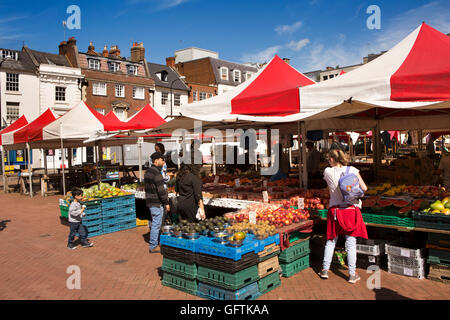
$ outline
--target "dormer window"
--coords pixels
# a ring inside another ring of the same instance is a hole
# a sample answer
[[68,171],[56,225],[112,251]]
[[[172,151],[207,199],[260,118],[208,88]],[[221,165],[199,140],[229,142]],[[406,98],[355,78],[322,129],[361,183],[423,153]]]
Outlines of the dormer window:
[[252,73],[248,72],[246,74],[246,80],[250,79],[252,75]]
[[220,75],[222,76],[220,76],[222,80],[228,80],[228,68],[224,67],[221,67],[220,70]]
[[108,66],[109,72],[118,72],[120,69],[120,64],[116,62],[108,62]]
[[238,70],[234,70],[233,73],[233,77],[235,82],[241,82],[241,72]]
[[18,61],[18,52],[10,50],[6,50],[2,49],[1,52],[1,58],[3,59],[7,59],[5,58],[10,57],[10,59]]
[[168,82],[168,72],[164,71],[162,71],[161,74],[161,81],[166,82]]
[[138,75],[138,66],[134,65],[130,65],[132,64],[128,65],[127,66],[127,71],[129,75]]
[[100,60],[96,59],[88,59],[88,67],[89,69],[100,70]]

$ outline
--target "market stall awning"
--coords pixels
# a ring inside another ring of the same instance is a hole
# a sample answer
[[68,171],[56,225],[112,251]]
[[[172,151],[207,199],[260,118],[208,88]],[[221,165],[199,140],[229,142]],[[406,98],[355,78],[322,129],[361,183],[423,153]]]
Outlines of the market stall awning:
[[5,134],[3,138],[4,145],[9,145],[30,142],[28,141],[33,141],[42,140],[42,131],[45,126],[56,120],[56,116],[54,114],[51,109],[47,109],[47,110],[34,120],[27,125],[16,131]]
[[182,115],[206,121],[215,121],[232,118],[236,115],[257,116],[283,116],[298,113],[299,111],[298,88],[314,84],[314,82],[288,64],[276,55],[269,63],[250,78],[234,88],[217,96],[193,103],[184,105],[181,108]]
[[25,116],[23,115],[20,117],[14,122],[7,127],[0,131],[0,144],[3,144],[2,138],[4,134],[18,130],[28,124],[28,122]]
[[148,104],[131,117],[128,121],[124,122],[124,126],[122,130],[142,130],[151,129],[159,126],[167,122]]

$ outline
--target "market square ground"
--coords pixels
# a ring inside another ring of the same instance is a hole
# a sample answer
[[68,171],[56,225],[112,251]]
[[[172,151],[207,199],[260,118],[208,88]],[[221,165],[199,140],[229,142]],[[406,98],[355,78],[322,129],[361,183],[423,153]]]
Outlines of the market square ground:
[[[92,249],[79,247],[75,250],[67,250],[68,227],[61,224],[59,219],[58,196],[30,198],[19,194],[0,194],[0,271],[0,299],[37,300],[57,299],[68,300],[95,300],[102,299],[135,300],[200,300],[202,299],[162,285],[159,269],[162,264],[162,255],[148,253],[148,227],[141,227],[91,238],[95,245]],[[320,268],[320,261],[312,260],[312,267],[297,274],[290,278],[282,278],[282,285],[266,294],[259,299],[273,300],[360,299],[370,300],[381,299],[450,299],[450,285],[425,279],[421,280],[393,274],[381,270],[381,290],[374,290],[367,289],[366,282],[370,274],[360,268],[361,281],[354,285],[347,283],[347,270],[332,270],[329,280],[321,280],[316,273]],[[68,290],[65,284],[69,276],[66,269],[72,265],[80,266],[81,273],[81,289]]]

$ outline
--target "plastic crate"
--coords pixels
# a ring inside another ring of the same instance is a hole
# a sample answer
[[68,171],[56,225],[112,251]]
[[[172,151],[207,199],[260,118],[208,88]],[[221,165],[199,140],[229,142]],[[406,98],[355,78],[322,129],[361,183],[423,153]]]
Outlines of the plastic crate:
[[[84,224],[84,221],[83,223],[84,227],[86,227],[87,231],[88,237],[92,237],[98,235],[98,234],[103,232],[103,229],[101,224],[93,225],[89,225],[89,226]],[[79,237],[79,233],[77,231],[76,236]]]
[[84,213],[87,215],[94,215],[98,214],[100,215],[102,210],[101,206],[90,206],[85,208]]
[[276,251],[269,255],[262,257],[259,258],[259,262],[262,262],[272,258],[276,256],[278,257],[281,251],[279,250],[277,251]]
[[258,264],[258,273],[260,278],[266,277],[268,275],[275,272],[279,273],[278,272],[280,269],[278,257],[274,257]]
[[114,216],[108,217],[104,217],[102,218],[102,222],[104,225],[109,224],[125,223],[132,222],[136,223],[135,222],[136,217],[134,213],[130,213],[132,214],[119,214]]
[[444,250],[433,249],[429,249],[428,260],[427,260],[429,264],[438,264],[450,266],[450,251]]
[[190,279],[185,278],[177,275],[166,272],[165,273],[164,271],[163,276],[162,284],[169,287],[180,290],[187,293],[194,295],[196,295],[198,286],[196,280]]
[[386,260],[386,256],[384,255],[370,255],[359,253],[357,253],[357,257],[356,266],[357,268],[366,269],[370,266],[376,265],[377,266],[381,269],[385,269],[387,267]]
[[287,264],[281,263],[280,262],[280,266],[282,270],[282,275],[285,277],[290,277],[305,269],[309,268],[310,265],[309,260],[309,255],[307,255],[303,257],[292,262]]
[[314,223],[314,220],[308,220],[297,223],[276,229],[280,236],[280,247],[282,251],[300,242],[306,238],[310,237]]
[[101,235],[103,234],[103,231],[101,230],[96,230],[98,231],[90,232],[88,234],[88,238],[89,238]]
[[131,195],[120,196],[115,198],[116,205],[119,206],[135,205],[135,195],[131,194]]
[[196,263],[200,266],[212,269],[229,273],[235,273],[242,270],[255,265],[258,264],[258,255],[253,252],[248,253],[243,255],[241,259],[236,261],[232,259],[209,255],[200,253],[196,253]]
[[161,250],[161,254],[169,259],[179,261],[188,264],[195,264],[196,262],[196,257],[194,253],[190,251],[168,246],[162,245],[160,246]]
[[201,236],[198,240],[196,240],[195,252],[218,256],[225,258],[229,258],[235,260],[240,260],[244,254],[251,252],[259,253],[259,245],[257,241],[252,237],[248,236],[244,239],[243,244],[239,247],[233,247],[227,244],[222,244],[215,242],[213,238]]
[[172,274],[179,275],[185,278],[190,279],[196,279],[197,273],[197,268],[196,264],[189,264],[166,258],[168,257],[163,257],[162,268],[163,271],[168,272]]
[[235,291],[228,290],[205,283],[199,282],[198,287],[197,295],[202,298],[214,300],[254,300],[260,296],[259,288],[257,282],[255,282]]
[[148,226],[148,220],[143,220],[136,218],[136,226]]
[[276,255],[279,255],[280,251],[280,246],[278,245],[272,244],[267,246],[266,246],[264,250],[259,252],[258,251],[259,262],[265,261],[266,260]]
[[198,266],[197,279],[202,282],[208,283],[218,287],[230,290],[237,290],[250,284],[258,280],[259,278],[257,265],[256,265],[234,273],[228,273],[203,267],[204,266]]
[[371,213],[362,213],[363,221],[366,223],[378,224],[383,225],[390,225],[404,227],[413,228],[417,225],[415,225],[415,221],[411,218],[407,217],[400,217],[388,215],[375,214]]
[[425,277],[425,272],[423,268],[410,268],[394,264],[390,262],[388,262],[388,272],[401,275],[422,279]]
[[111,225],[104,225],[102,226],[104,234],[116,232],[129,229],[134,228],[136,227],[134,221],[130,222],[124,223],[119,223]]
[[100,225],[102,224],[102,220],[101,217],[94,217],[90,219],[86,219],[86,216],[82,221],[83,225],[88,226]]
[[103,208],[102,206],[102,217],[108,217],[117,215],[117,209],[115,208]]
[[448,234],[442,234],[430,232],[429,234],[428,232],[428,237],[427,244],[432,244],[441,247],[450,249],[450,235]]
[[310,214],[316,216],[318,216],[322,218],[327,218],[327,216],[328,210],[324,209],[323,210],[313,209],[309,209]]
[[385,251],[387,255],[392,255],[404,257],[409,258],[423,258],[425,255],[425,248],[418,244],[408,244],[397,242],[393,242],[395,243],[386,243],[385,246]]
[[63,217],[68,218],[68,214],[69,208],[68,206],[59,205],[61,215],[59,216]]
[[422,268],[422,270],[425,266],[426,260],[421,258],[410,258],[399,256],[391,255],[387,255],[388,258],[388,262],[392,263],[398,266],[403,266],[409,268]]
[[357,253],[358,253],[375,256],[383,255],[385,250],[385,244],[388,242],[384,240],[369,239],[365,239],[360,238],[359,237],[356,245],[356,249]]
[[270,245],[272,244],[279,245],[280,243],[280,235],[278,234],[276,234],[272,236],[270,236],[265,239],[260,240],[256,239],[254,235],[250,234],[247,236],[251,238],[251,239],[255,239],[258,243],[258,252],[264,251],[265,247]]
[[415,226],[418,228],[427,228],[431,229],[450,230],[450,216],[443,215],[439,214],[429,214],[418,212],[412,212],[412,218],[413,218],[415,222]]
[[136,208],[134,204],[132,205],[118,206],[116,209],[119,214],[136,213]]
[[427,279],[442,282],[448,284],[450,283],[450,267],[441,265],[430,265],[429,275],[428,273]]
[[272,290],[281,285],[280,273],[276,272],[270,274],[265,277],[258,280],[258,283],[259,291],[262,295]]
[[97,199],[93,200],[85,201],[81,202],[81,204],[86,206],[87,208],[88,209],[92,207],[99,207],[100,205],[100,208],[102,203],[101,199]]
[[279,258],[280,262],[286,264],[305,256],[305,255],[309,255],[310,251],[309,245],[310,243],[309,239],[307,239],[295,245],[284,250],[280,253]]
[[160,235],[160,245],[168,246],[169,247],[173,247],[186,250],[193,252],[196,252],[196,248],[197,244],[200,239],[192,240],[184,238],[177,238],[170,235],[162,235],[164,234]]
[[116,203],[116,198],[114,197],[110,197],[112,198],[103,198],[101,202],[102,209],[116,208],[117,204]]

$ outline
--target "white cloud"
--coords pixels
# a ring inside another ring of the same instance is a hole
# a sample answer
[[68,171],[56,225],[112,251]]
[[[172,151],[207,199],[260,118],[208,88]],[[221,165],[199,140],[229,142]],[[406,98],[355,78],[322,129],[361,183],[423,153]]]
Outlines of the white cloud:
[[175,7],[183,3],[190,1],[191,0],[127,0],[127,4],[129,5],[142,4],[150,4],[155,5],[157,10],[162,10],[170,8]]
[[269,61],[273,58],[276,53],[283,47],[278,45],[276,46],[269,47],[259,52],[251,54],[246,54],[242,55],[241,60],[243,62],[263,63]]
[[308,39],[301,39],[303,40],[296,41],[292,41],[287,44],[287,46],[291,49],[295,51],[299,51],[311,41]]
[[291,33],[297,30],[302,26],[302,22],[300,21],[298,21],[291,25],[281,25],[276,27],[275,30],[278,34],[289,33]]

